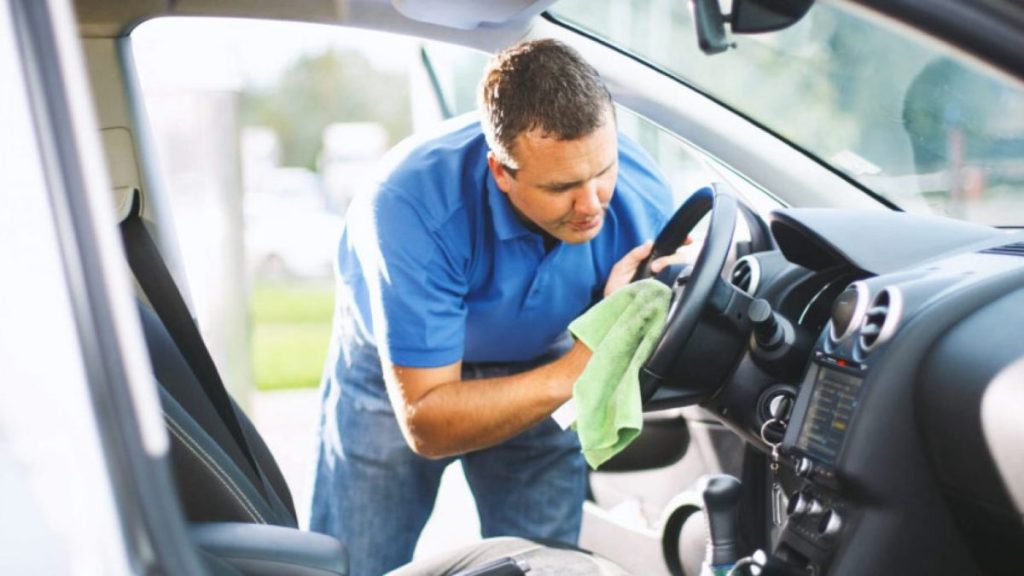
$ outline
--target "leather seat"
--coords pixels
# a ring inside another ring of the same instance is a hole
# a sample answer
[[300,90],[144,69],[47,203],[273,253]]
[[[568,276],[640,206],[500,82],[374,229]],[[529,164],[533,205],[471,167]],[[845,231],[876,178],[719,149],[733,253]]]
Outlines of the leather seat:
[[[347,552],[343,544],[330,536],[298,530],[292,496],[277,463],[256,428],[228,394],[179,293],[141,219],[141,197],[136,190],[130,209],[121,208],[122,234],[131,268],[149,303],[139,301],[138,310],[171,444],[171,465],[184,515],[192,526],[190,534],[212,574],[338,576],[347,574]],[[534,570],[530,574],[625,574],[608,561],[571,547],[552,547],[522,539],[500,538],[487,540],[437,559],[404,567],[401,574],[475,576],[525,574],[528,562],[509,559],[509,555],[526,555],[535,566],[553,568]],[[154,275],[164,277],[153,285]]]
[[172,441],[171,455],[172,465],[184,514],[190,522],[245,522],[298,528],[291,494],[278,466],[262,438],[244,412],[237,410],[239,421],[254,456],[267,479],[267,483],[260,482],[235,441],[211,404],[201,386],[160,320],[147,306],[139,304],[139,313],[159,390],[166,426]]
[[183,513],[191,528],[191,537],[214,574],[339,576],[348,573],[347,551],[342,543],[329,536],[299,530],[291,494],[278,465],[256,428],[225,390],[217,369],[179,292],[141,218],[141,195],[135,190],[130,208],[122,212],[121,229],[128,261],[142,293],[137,307],[170,441],[170,463]]

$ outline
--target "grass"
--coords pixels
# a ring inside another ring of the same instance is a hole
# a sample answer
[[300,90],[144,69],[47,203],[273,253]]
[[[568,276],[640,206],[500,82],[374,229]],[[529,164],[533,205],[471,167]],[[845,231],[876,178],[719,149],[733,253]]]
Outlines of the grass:
[[318,386],[330,338],[333,307],[333,287],[329,284],[256,284],[251,299],[253,371],[257,389],[262,391],[314,387]]

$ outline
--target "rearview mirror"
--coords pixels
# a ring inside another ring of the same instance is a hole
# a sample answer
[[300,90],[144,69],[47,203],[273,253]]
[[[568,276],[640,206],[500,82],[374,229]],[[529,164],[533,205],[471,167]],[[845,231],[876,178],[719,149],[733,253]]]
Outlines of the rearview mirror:
[[731,32],[737,34],[748,34],[775,31],[791,26],[802,18],[810,10],[813,0],[732,0],[731,13],[727,15],[722,12],[719,0],[689,0],[692,15],[697,35],[699,48],[706,54],[718,54],[736,45],[730,41],[725,25],[727,21]]

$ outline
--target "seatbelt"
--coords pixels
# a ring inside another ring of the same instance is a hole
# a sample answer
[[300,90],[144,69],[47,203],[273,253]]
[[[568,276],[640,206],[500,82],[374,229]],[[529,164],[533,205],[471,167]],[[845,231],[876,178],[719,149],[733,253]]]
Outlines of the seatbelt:
[[197,379],[220,418],[232,436],[254,472],[257,480],[256,487],[269,502],[271,489],[254,456],[239,421],[235,406],[231,401],[214,362],[201,336],[188,308],[155,243],[147,230],[141,217],[141,201],[139,192],[135,190],[129,215],[121,223],[122,238],[131,270],[150,303]]

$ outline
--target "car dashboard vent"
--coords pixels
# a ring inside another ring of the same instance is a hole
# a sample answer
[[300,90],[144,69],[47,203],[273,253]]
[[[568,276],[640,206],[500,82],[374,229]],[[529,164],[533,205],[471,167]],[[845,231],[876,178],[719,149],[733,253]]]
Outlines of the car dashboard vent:
[[860,330],[859,340],[862,350],[867,353],[873,350],[879,345],[890,338],[895,331],[902,308],[902,300],[898,291],[891,288],[887,288],[880,291],[866,311]]
[[736,261],[730,274],[730,283],[749,295],[754,295],[758,287],[760,279],[760,267],[757,260],[749,256],[745,256]]
[[1024,242],[1017,242],[1006,245],[982,250],[981,253],[1007,255],[1024,257]]

